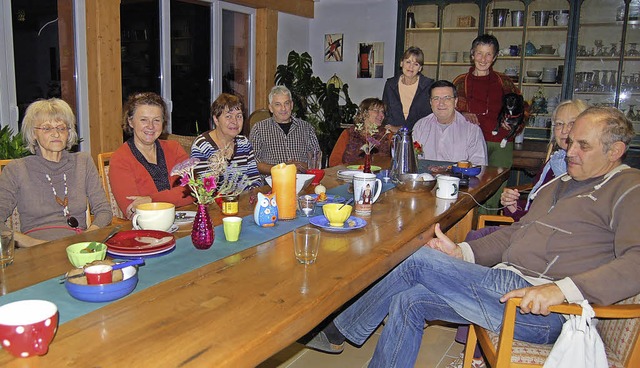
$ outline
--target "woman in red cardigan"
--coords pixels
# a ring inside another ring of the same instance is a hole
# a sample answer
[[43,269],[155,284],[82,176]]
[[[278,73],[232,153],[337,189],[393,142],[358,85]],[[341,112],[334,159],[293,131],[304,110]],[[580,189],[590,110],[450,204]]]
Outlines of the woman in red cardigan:
[[127,218],[131,218],[138,204],[153,202],[170,202],[178,207],[192,203],[193,199],[187,186],[183,187],[179,185],[179,176],[170,176],[172,168],[177,164],[189,158],[189,156],[178,142],[158,139],[165,127],[168,119],[167,107],[161,96],[151,92],[134,94],[130,96],[124,106],[122,127],[126,135],[131,136],[120,148],[113,153],[110,161],[109,178],[112,191],[120,209]]

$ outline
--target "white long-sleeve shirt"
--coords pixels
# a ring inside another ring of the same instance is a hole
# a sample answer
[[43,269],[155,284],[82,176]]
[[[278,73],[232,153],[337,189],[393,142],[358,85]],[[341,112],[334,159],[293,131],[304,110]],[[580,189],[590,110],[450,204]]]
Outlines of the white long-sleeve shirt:
[[434,113],[417,121],[413,130],[413,140],[419,142],[423,149],[423,154],[418,158],[430,160],[456,162],[465,160],[470,162],[475,165],[487,165],[487,148],[480,127],[469,122],[465,119],[463,115],[456,111],[454,121],[449,124],[439,124]]

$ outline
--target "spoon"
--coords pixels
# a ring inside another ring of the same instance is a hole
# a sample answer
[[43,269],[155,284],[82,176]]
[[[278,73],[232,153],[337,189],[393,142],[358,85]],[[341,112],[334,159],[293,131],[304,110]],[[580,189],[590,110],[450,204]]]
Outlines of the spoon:
[[350,199],[343,204],[343,205],[338,208],[338,211],[342,209],[343,207],[352,203],[354,199],[352,198]]

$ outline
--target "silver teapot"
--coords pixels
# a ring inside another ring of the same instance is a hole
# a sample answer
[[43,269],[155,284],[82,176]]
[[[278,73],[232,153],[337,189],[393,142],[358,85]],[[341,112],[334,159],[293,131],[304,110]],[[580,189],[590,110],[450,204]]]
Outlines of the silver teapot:
[[394,135],[392,144],[391,155],[392,160],[391,169],[391,178],[396,181],[401,174],[412,173],[417,173],[417,161],[415,155],[412,136],[411,132],[405,127],[403,127]]

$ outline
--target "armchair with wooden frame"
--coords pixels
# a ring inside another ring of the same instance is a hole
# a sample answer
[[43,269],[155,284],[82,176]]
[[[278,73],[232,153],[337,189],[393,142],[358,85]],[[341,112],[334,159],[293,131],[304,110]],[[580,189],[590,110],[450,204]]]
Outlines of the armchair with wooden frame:
[[[513,298],[506,302],[500,334],[496,334],[476,325],[470,326],[464,354],[463,367],[470,368],[476,344],[479,343],[489,366],[493,368],[510,367],[514,368],[535,367],[542,367],[553,345],[535,344],[514,340],[515,319],[521,298]],[[609,367],[640,367],[640,294],[610,306],[604,306],[592,305],[598,320],[597,329],[604,343],[609,365]],[[554,313],[581,315],[582,311],[581,305],[564,303],[549,308]]]

